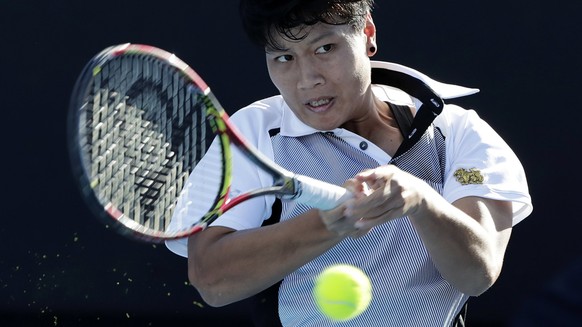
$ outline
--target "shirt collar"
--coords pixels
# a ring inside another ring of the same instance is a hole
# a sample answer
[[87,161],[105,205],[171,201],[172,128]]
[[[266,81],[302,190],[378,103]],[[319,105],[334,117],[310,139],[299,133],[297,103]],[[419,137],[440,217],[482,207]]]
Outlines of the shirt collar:
[[314,128],[306,124],[299,119],[293,112],[289,107],[286,102],[283,102],[282,122],[280,129],[280,133],[282,136],[297,137],[317,133],[322,131]]
[[465,87],[457,85],[444,83],[437,81],[420,72],[409,67],[394,63],[375,61],[371,61],[371,68],[381,68],[401,72],[421,80],[426,84],[438,95],[443,99],[451,99],[471,95],[479,92],[479,89]]

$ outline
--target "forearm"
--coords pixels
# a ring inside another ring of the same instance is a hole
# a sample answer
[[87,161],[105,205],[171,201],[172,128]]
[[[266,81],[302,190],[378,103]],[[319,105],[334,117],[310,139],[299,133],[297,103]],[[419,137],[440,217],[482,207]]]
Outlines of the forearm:
[[461,199],[452,205],[439,196],[435,196],[426,203],[426,209],[419,214],[409,216],[415,228],[425,245],[433,262],[443,277],[460,291],[470,295],[479,295],[489,288],[496,280],[500,274],[504,255],[511,231],[511,203],[489,200],[473,197]]
[[272,225],[250,230],[222,233],[220,227],[211,228],[189,239],[189,277],[191,282],[197,289],[207,303],[213,306],[222,306],[251,296],[265,289],[282,279],[291,272],[315,258],[339,242],[341,237],[328,231],[323,224],[316,211],[312,210],[304,215]]

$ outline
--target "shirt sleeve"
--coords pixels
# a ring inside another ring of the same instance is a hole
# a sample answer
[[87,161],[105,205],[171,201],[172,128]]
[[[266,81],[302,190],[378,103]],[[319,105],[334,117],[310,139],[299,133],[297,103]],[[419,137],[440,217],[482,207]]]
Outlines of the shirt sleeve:
[[[214,200],[218,188],[208,190],[208,184],[216,184],[215,178],[209,177],[208,169],[202,169],[206,166],[215,166],[220,155],[213,155],[220,147],[216,141],[198,165],[190,174],[178,201],[168,229],[177,230],[185,229],[197,222],[197,218],[207,212]],[[271,209],[275,196],[260,196],[240,203],[218,217],[210,226],[219,226],[231,228],[235,230],[241,230],[259,227],[271,214]],[[232,159],[232,175],[228,198],[233,198],[244,193],[272,185],[273,177],[262,171],[235,146],[231,145]],[[250,106],[237,112],[232,116],[231,120],[247,141],[272,160],[272,148],[267,128],[262,128],[262,110],[266,109],[259,106],[254,109]],[[181,256],[187,257],[187,238],[182,238],[165,242],[168,249]]]
[[513,225],[517,224],[531,213],[533,208],[524,169],[519,159],[506,142],[494,131],[492,127],[479,117],[475,111],[465,109],[452,105],[448,105],[435,122],[445,135],[447,150],[447,165],[446,169],[443,196],[450,202],[469,196],[476,196],[498,200],[509,201],[513,202]]

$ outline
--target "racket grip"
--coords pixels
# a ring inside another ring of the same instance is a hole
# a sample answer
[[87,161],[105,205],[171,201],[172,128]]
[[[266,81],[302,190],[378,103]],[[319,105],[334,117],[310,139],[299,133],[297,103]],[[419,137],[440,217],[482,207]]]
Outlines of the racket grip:
[[328,210],[335,208],[340,204],[353,197],[353,194],[346,189],[342,187],[315,179],[301,175],[296,175],[295,178],[299,185],[299,193],[295,200],[319,209]]

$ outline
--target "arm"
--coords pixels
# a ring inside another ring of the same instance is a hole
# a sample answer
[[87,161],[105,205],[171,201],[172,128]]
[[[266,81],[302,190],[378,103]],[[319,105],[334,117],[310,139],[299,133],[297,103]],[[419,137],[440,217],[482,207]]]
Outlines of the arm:
[[505,251],[509,240],[512,228],[512,203],[476,197],[468,197],[457,200],[451,205],[446,206],[446,201],[435,201],[423,212],[410,217],[417,231],[421,236],[435,264],[443,277],[459,290],[466,294],[476,296],[487,290],[498,278],[502,268]]
[[[211,227],[189,238],[188,247],[188,275],[190,281],[209,305],[220,306],[244,299],[265,289],[282,279],[288,274],[326,251],[345,237],[327,230],[315,209],[295,218],[268,226],[248,230],[238,231],[223,227]],[[330,212],[343,213],[344,207],[340,206]]]
[[379,224],[404,216],[408,216],[425,245],[435,265],[443,277],[457,289],[469,295],[478,295],[488,289],[495,281],[500,273],[506,248],[511,233],[512,219],[512,206],[510,202],[498,201],[477,197],[467,197],[457,200],[452,204],[448,202],[425,182],[389,164],[360,174],[351,182],[370,185],[373,191],[368,197],[360,197],[349,206],[345,214],[354,222],[363,217],[356,225],[363,230],[368,230]]

